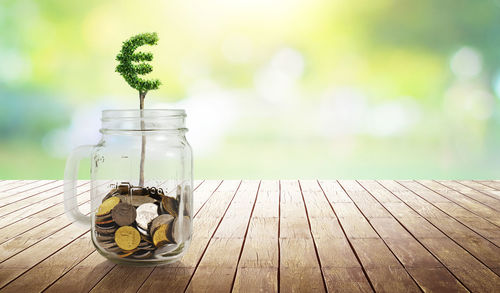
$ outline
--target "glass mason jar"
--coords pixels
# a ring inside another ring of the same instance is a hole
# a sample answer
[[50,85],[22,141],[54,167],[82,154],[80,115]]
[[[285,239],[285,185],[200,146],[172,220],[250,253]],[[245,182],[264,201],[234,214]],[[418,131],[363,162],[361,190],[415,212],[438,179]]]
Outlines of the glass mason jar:
[[[185,137],[185,119],[186,115],[184,110],[104,110],[102,114],[102,137],[97,145],[80,146],[71,153],[66,163],[64,189],[64,202],[66,214],[75,221],[91,227],[91,238],[98,252],[114,262],[136,265],[153,265],[170,263],[179,259],[189,246],[192,230],[193,204],[192,189],[193,185],[192,150]],[[90,216],[82,214],[76,201],[76,186],[79,161],[88,156],[91,160]]]

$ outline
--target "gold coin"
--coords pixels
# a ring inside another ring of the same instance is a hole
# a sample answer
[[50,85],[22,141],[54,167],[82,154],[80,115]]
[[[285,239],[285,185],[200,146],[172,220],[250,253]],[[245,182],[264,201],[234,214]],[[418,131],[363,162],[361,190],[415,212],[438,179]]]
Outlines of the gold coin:
[[156,247],[158,247],[170,242],[168,239],[166,234],[167,232],[168,225],[164,224],[163,224],[158,227],[154,233],[153,238],[153,242]]
[[108,214],[120,201],[121,200],[117,197],[113,196],[106,200],[100,205],[96,214],[98,216],[100,216]]
[[126,250],[132,250],[138,247],[139,244],[141,240],[140,233],[134,228],[130,226],[121,226],[115,233],[115,241],[116,243],[121,249]]

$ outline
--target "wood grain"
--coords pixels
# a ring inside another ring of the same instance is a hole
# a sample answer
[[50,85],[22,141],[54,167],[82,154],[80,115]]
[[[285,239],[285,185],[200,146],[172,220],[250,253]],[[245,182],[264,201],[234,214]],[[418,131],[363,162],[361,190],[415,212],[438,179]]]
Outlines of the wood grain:
[[[140,268],[114,265],[94,250],[87,227],[80,227],[65,218],[62,200],[62,181],[48,180],[0,180],[0,291],[5,292],[159,292],[205,291],[210,292],[408,292],[500,292],[500,180],[431,181],[353,180],[234,180],[230,181],[210,180],[195,182],[194,203],[193,235],[189,249],[179,262],[162,266]],[[90,212],[88,181],[79,181],[77,199],[83,212]]]
[[[425,248],[430,252],[468,289],[474,291],[489,291],[493,288],[500,287],[500,278],[495,273],[463,247],[457,244],[463,238],[457,238],[452,241],[451,235],[447,235],[440,229],[454,222],[451,217],[437,218],[441,221],[431,222],[431,218],[421,217],[439,231],[434,231],[436,237],[425,238],[414,235]],[[401,194],[405,196],[410,196],[412,191],[393,181],[388,180],[380,182],[383,186],[397,197]],[[481,271],[485,274],[480,278],[472,278],[469,274]],[[403,217],[398,218],[402,225],[406,226],[406,219],[412,217]],[[445,202],[440,197],[434,202]],[[369,191],[376,197],[376,190]],[[408,207],[410,208],[412,203],[408,201]],[[486,247],[487,252],[492,247]]]

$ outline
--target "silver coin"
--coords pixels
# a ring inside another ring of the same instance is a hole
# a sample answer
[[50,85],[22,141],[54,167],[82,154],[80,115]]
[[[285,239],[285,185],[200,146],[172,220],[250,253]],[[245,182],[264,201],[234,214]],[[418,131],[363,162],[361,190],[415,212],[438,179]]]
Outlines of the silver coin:
[[172,215],[168,214],[163,214],[153,219],[152,223],[151,221],[151,226],[149,230],[150,231],[150,235],[154,235],[154,233],[158,227],[159,227],[163,224],[169,225],[173,222],[174,218]]
[[139,206],[136,211],[137,213],[136,219],[137,225],[141,228],[148,231],[148,227],[152,220],[158,217],[158,207],[156,204],[152,203],[146,203]]
[[149,237],[150,237],[149,234],[150,233],[146,230],[141,228],[142,227],[137,226],[137,230],[143,235]]

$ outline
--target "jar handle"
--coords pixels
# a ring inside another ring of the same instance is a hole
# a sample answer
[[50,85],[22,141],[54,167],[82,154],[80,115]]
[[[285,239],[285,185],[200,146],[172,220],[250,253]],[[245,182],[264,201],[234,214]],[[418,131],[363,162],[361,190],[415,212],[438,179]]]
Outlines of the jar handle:
[[79,209],[77,201],[77,196],[76,192],[77,180],[79,165],[81,159],[90,157],[94,145],[83,145],[74,149],[70,154],[67,160],[64,175],[64,207],[66,215],[77,223],[89,227],[91,222],[90,216],[84,215]]

